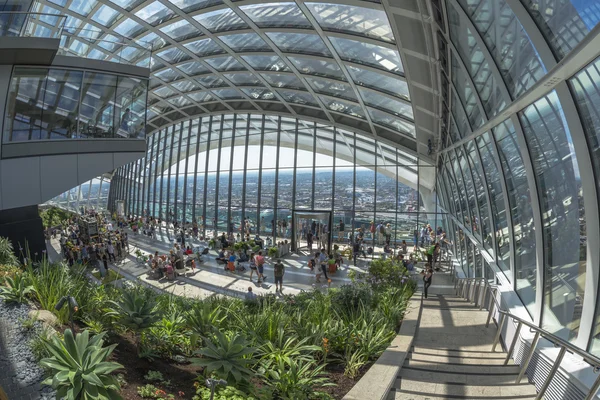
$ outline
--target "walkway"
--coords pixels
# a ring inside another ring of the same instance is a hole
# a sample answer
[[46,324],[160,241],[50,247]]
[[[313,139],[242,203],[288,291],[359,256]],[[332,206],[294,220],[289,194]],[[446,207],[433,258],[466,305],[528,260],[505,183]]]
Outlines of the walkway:
[[[141,235],[135,235],[129,230],[130,252],[123,262],[115,264],[110,263],[111,268],[130,280],[139,280],[151,286],[182,296],[204,298],[216,294],[220,294],[237,297],[242,297],[251,286],[256,294],[275,294],[275,290],[272,272],[272,264],[267,264],[265,269],[266,281],[259,285],[255,273],[251,282],[249,278],[249,270],[233,273],[224,270],[223,265],[217,265],[215,258],[218,252],[211,250],[207,256],[202,256],[204,262],[198,265],[196,273],[189,272],[173,281],[151,279],[147,277],[148,268],[135,262],[135,252],[138,248],[145,254],[154,254],[155,250],[162,254],[168,253],[173,246],[172,235],[158,235],[157,240]],[[297,294],[302,290],[323,289],[327,288],[326,280],[322,277],[321,284],[316,284],[314,276],[308,267],[308,256],[304,254],[295,254],[291,253],[281,259],[286,266],[284,280],[284,294]],[[338,287],[352,282],[347,273],[351,270],[362,271],[366,263],[362,260],[358,267],[345,265],[336,273],[329,276],[332,280],[331,287]],[[51,241],[52,249],[48,249],[51,259],[57,258],[60,247],[58,239],[54,239]],[[187,244],[197,246],[199,242],[195,241]]]
[[524,377],[521,384],[515,385],[515,381],[520,368],[509,361],[509,365],[504,365],[506,354],[498,347],[496,352],[490,352],[496,331],[493,326],[485,327],[488,311],[481,311],[467,300],[454,296],[447,288],[451,280],[450,274],[436,274],[428,298],[423,300],[423,309],[412,350],[400,371],[396,384],[395,399],[410,400],[465,399],[534,399],[536,394],[534,386],[526,383],[528,378]]

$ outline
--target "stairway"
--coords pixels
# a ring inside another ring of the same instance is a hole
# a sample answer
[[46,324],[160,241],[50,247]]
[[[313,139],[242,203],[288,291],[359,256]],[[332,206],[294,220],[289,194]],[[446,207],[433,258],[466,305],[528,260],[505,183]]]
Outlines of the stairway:
[[467,300],[457,297],[447,289],[449,274],[440,273],[434,275],[428,298],[423,300],[423,309],[413,346],[396,380],[394,398],[398,400],[477,399],[535,399],[536,393],[535,387],[527,383],[527,376],[518,385],[514,383],[519,373],[519,366],[514,365],[510,359],[508,365],[503,365],[507,354],[498,347],[496,352],[490,352],[496,330],[493,326],[486,327],[487,311],[481,311]]

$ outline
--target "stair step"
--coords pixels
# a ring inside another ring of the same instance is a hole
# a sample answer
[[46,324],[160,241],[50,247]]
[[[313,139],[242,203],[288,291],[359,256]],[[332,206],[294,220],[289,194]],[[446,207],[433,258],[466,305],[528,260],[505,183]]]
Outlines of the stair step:
[[[458,372],[448,372],[410,367],[402,367],[398,379],[407,378],[411,380],[421,381],[431,383],[456,383],[466,385],[494,386],[501,385],[508,385],[514,383],[518,374],[475,374],[477,373],[469,374]],[[399,387],[402,388],[401,384]]]
[[446,383],[435,383],[406,379],[402,379],[401,386],[396,389],[395,399],[400,400],[421,400],[454,399],[475,399],[479,400],[490,399],[535,399],[536,393],[535,387],[529,384],[509,385],[492,385],[488,386],[476,385],[469,385]]
[[475,350],[446,348],[440,347],[436,348],[426,347],[415,345],[412,350],[413,353],[433,355],[453,357],[460,357],[478,359],[495,359],[504,360],[506,356],[506,352],[493,352],[489,351],[490,345],[487,350]]
[[487,375],[485,374],[511,375],[518,374],[520,370],[518,365],[487,365],[484,363],[475,364],[451,363],[439,363],[435,361],[430,361],[411,359],[407,359],[404,364],[403,368],[407,367],[415,369],[440,372],[457,373],[469,375]]
[[417,352],[411,352],[409,357],[413,360],[433,362],[444,364],[453,364],[476,365],[503,365],[504,361],[504,357],[482,359],[481,357],[461,356],[455,356],[432,354]]

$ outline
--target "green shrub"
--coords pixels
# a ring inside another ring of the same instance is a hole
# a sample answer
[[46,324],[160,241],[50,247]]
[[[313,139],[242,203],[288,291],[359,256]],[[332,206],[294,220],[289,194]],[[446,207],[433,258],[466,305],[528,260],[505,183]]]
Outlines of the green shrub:
[[5,265],[18,265],[19,262],[17,257],[14,253],[13,245],[9,239],[4,237],[0,237],[0,264]]
[[150,382],[161,382],[165,379],[160,371],[149,370],[147,373],[143,378]]
[[[256,398],[248,395],[232,386],[228,386],[224,387],[218,387],[215,391],[214,400],[256,400]],[[211,400],[211,389],[204,386],[198,385],[195,396],[193,396],[192,400]]]
[[154,325],[162,318],[156,309],[156,302],[152,299],[134,290],[127,290],[123,292],[121,300],[117,302],[113,301],[108,301],[115,308],[106,314],[117,317],[120,324],[134,332],[136,335],[136,345],[139,352],[139,346],[141,333]]
[[39,364],[53,371],[54,376],[45,380],[44,384],[51,385],[57,392],[57,398],[63,398],[88,400],[97,399],[120,399],[118,392],[120,388],[118,381],[111,373],[123,367],[118,363],[106,361],[116,346],[116,344],[103,348],[103,340],[104,334],[96,335],[90,341],[88,330],[74,336],[69,328],[64,333],[64,340],[54,336],[47,344],[47,349],[53,356],[41,360]]
[[49,328],[42,326],[35,334],[33,338],[29,341],[29,346],[34,356],[38,361],[42,359],[51,357],[51,354],[48,349],[47,345],[50,341],[53,333]]
[[21,269],[15,265],[7,264],[0,264],[0,285],[3,285],[5,283],[5,279],[8,277],[14,278],[17,275],[22,273]]
[[308,400],[314,391],[313,387],[318,387],[333,386],[324,375],[324,364],[316,366],[312,362],[300,361],[291,359],[287,362],[280,359],[277,363],[271,365],[270,368],[265,370],[265,375],[264,383],[272,389],[274,394],[275,398],[279,398],[299,400]]
[[278,247],[276,246],[274,246],[268,249],[268,255],[270,258],[274,258],[278,256]]
[[209,376],[213,375],[218,378],[223,379],[231,383],[242,384],[248,382],[255,374],[249,369],[256,361],[253,356],[256,352],[256,348],[252,347],[244,337],[238,334],[227,335],[217,330],[214,335],[214,343],[210,339],[206,339],[206,346],[196,351],[196,354],[202,357],[193,359],[194,364],[205,368],[205,375]]
[[4,299],[8,303],[27,303],[27,296],[35,291],[27,275],[21,274],[17,274],[14,278],[6,277],[5,282],[5,286],[0,286],[0,298]]

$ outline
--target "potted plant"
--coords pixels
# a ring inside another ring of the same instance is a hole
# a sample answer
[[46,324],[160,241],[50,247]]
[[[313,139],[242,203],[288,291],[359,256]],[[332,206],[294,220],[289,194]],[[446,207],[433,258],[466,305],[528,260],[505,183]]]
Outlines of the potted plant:
[[210,249],[214,249],[216,244],[216,242],[214,238],[208,241],[208,245]]
[[268,252],[268,256],[271,258],[276,258],[278,255],[278,247],[276,246],[272,246],[274,247],[269,248]]

